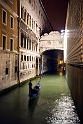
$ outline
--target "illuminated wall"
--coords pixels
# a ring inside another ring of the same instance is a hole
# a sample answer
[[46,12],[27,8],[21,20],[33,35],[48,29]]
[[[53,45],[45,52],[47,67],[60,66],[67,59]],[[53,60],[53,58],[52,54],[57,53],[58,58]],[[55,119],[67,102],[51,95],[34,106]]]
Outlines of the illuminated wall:
[[66,29],[68,30],[67,35],[67,59],[66,63],[67,61],[66,70],[66,76],[67,80],[72,96],[73,99],[78,113],[82,123],[83,123],[83,115],[82,117],[83,113],[83,75],[82,77],[83,73],[83,0],[70,0],[69,2],[67,14],[66,23]]
[[1,91],[17,84],[18,84],[18,22],[17,17],[18,19],[17,10],[17,0],[11,0],[13,1],[5,0],[0,0],[0,91]]
[[39,59],[40,55],[39,50],[39,43],[40,37],[45,31],[49,32],[53,29],[52,28],[49,22],[45,12],[44,9],[44,8],[40,0],[35,0],[31,1],[27,0],[20,0],[18,3],[20,9],[19,10],[19,78],[20,84],[21,82],[36,76],[36,74],[38,74],[38,72],[37,72],[39,67],[35,67],[40,65],[39,64],[39,62],[37,65],[36,60]]
[[83,22],[82,24],[83,20],[83,4],[82,0],[72,0],[72,1],[70,0],[68,7],[67,17],[66,22],[66,29],[68,30],[67,35],[67,63],[72,64],[76,64],[81,65],[83,61],[83,49],[82,51],[83,47]]

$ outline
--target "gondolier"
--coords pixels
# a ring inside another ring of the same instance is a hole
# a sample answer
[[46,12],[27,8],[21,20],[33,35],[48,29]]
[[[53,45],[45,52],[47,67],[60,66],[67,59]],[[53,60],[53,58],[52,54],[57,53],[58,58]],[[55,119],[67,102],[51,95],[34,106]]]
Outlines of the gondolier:
[[40,88],[40,80],[34,88],[32,88],[32,84],[30,79],[29,86],[29,95],[28,95],[31,99],[36,98],[39,92]]
[[32,90],[32,83],[30,79],[29,84],[29,93],[31,96]]

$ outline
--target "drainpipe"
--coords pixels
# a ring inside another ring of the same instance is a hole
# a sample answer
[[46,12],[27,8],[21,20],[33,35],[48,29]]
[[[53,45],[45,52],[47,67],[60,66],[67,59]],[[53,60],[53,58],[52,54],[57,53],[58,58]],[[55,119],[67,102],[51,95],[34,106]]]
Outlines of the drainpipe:
[[38,58],[38,76],[39,74],[39,56]]
[[44,72],[43,67],[43,52],[42,55],[42,72]]

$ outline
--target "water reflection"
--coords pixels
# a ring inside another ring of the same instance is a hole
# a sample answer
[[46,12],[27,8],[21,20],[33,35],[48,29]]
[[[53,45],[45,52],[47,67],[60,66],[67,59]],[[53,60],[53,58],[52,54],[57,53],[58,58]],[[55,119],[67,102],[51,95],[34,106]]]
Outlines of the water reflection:
[[72,100],[70,95],[68,96],[66,96],[62,94],[60,99],[55,100],[54,104],[54,108],[51,112],[52,116],[50,117],[46,117],[47,123],[52,124],[80,124],[80,121],[77,115],[73,101],[74,100]]
[[[26,84],[9,92],[10,93],[5,94],[1,97],[0,98],[0,115],[1,119],[0,120],[0,124],[48,124],[76,124],[76,123],[80,124],[80,122],[75,110],[75,107],[72,100],[68,86],[66,81],[64,77],[56,74],[52,75],[51,74],[49,75],[45,74],[41,79],[41,89],[39,95],[36,99],[29,100],[28,96],[27,95],[29,91],[28,90],[28,85]],[[33,80],[33,85],[35,86],[39,80],[39,78]]]
[[33,99],[29,99],[28,103],[28,107],[29,115],[32,116],[35,110],[39,97],[39,95],[37,98]]

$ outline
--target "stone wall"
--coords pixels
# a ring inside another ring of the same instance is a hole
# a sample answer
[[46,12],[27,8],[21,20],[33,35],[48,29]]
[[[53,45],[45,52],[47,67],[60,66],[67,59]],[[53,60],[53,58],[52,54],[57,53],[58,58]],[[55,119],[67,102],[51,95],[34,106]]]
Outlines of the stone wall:
[[42,57],[43,55],[42,59],[43,67],[43,73],[48,72],[47,62],[48,56],[43,54]]
[[67,65],[66,74],[67,81],[71,92],[72,96],[73,99],[78,112],[78,114],[80,118],[82,121],[83,123],[83,117],[82,119],[83,113],[83,90],[82,92],[83,88],[83,69],[81,68],[69,65]]
[[32,78],[36,77],[36,69],[27,69],[29,70],[24,70],[20,71],[20,83],[29,79]]
[[18,55],[12,52],[11,53],[6,51],[2,52],[4,51],[0,51],[0,91],[1,91],[17,84],[18,84]]

